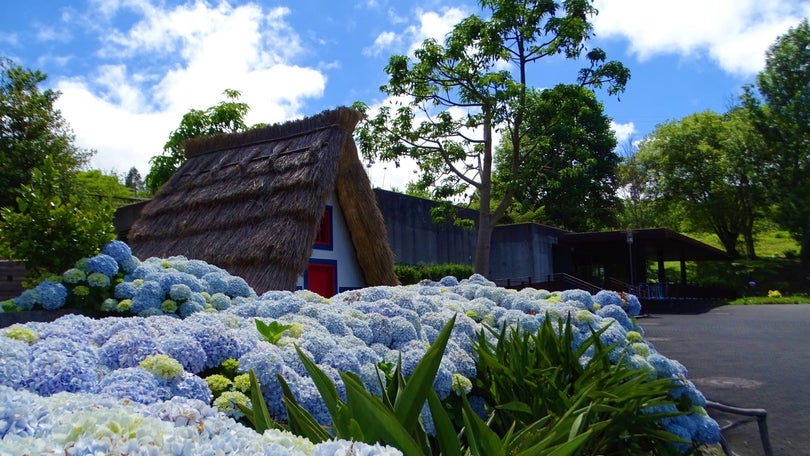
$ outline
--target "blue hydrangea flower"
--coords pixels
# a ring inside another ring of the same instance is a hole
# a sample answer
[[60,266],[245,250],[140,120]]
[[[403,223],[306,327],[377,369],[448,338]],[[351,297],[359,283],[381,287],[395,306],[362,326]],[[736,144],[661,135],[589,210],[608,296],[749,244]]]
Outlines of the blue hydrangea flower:
[[98,349],[99,357],[101,364],[111,369],[115,369],[138,366],[143,359],[149,356],[159,354],[160,352],[151,333],[136,329],[124,329],[114,334]]
[[442,286],[449,287],[451,287],[459,285],[459,282],[457,278],[453,276],[447,276],[442,278],[439,282]]
[[246,347],[242,344],[234,331],[222,328],[198,325],[195,325],[187,327],[187,332],[199,342],[206,354],[206,368],[212,368],[217,366],[227,359],[230,358],[238,359],[244,352]]
[[178,313],[182,318],[186,318],[195,313],[201,312],[205,310],[205,307],[201,304],[197,302],[193,301],[188,301],[180,305],[178,309]]
[[30,364],[31,348],[26,342],[9,338],[4,336],[0,336],[0,385],[4,385],[13,388],[19,388],[28,380],[30,369]]
[[624,302],[623,300],[617,292],[609,290],[600,290],[597,294],[593,296],[593,301],[603,307],[605,306],[612,305],[622,307]]
[[179,302],[187,301],[191,298],[192,292],[191,288],[188,285],[181,283],[171,285],[169,292],[169,295],[172,300]]
[[87,275],[87,282],[89,286],[99,288],[107,288],[110,284],[110,279],[108,276],[101,273],[95,272]]
[[76,268],[72,268],[67,270],[63,273],[62,278],[64,283],[72,284],[76,284],[82,282],[86,279],[86,274],[83,270]]
[[117,299],[133,299],[138,291],[138,287],[135,283],[126,281],[117,284],[114,289],[114,297]]
[[102,248],[102,253],[107,255],[120,262],[132,256],[132,252],[129,246],[125,243],[119,240],[113,240],[105,245],[103,249]]
[[634,328],[634,324],[621,307],[616,305],[605,305],[596,311],[596,315],[605,318],[612,318],[627,331],[632,331]]
[[704,414],[698,414],[696,413],[689,416],[695,421],[695,429],[693,441],[696,445],[710,444],[714,444],[720,441],[721,434],[719,425],[715,420]]
[[137,290],[132,300],[131,312],[142,316],[147,310],[152,309],[160,310],[161,305],[166,297],[164,290],[158,282],[148,280],[143,282]]
[[636,316],[640,314],[642,306],[638,298],[635,295],[630,294],[626,295],[627,301],[627,311],[628,315],[632,316]]
[[151,404],[165,398],[171,397],[170,391],[169,387],[158,380],[153,374],[138,366],[119,369],[113,371],[101,379],[99,386],[99,393],[105,395],[121,399],[127,399],[144,404]]
[[593,296],[586,291],[579,289],[569,289],[564,291],[560,293],[560,297],[563,302],[568,301],[575,301],[579,303],[585,309],[590,311],[594,310],[594,303]]
[[202,281],[206,284],[205,290],[210,294],[221,293],[227,294],[228,290],[228,286],[227,277],[223,272],[218,271],[216,272],[210,272],[206,274],[202,277]]
[[58,283],[46,280],[37,285],[34,289],[36,296],[36,300],[45,310],[53,310],[64,306],[67,295],[67,290],[65,286],[60,283]]
[[350,330],[352,334],[362,340],[367,345],[371,345],[374,340],[374,335],[369,325],[366,321],[359,318],[351,317],[344,317],[344,323]]
[[391,348],[397,349],[406,343],[410,341],[418,338],[418,334],[415,328],[408,320],[400,316],[391,318],[389,321],[390,325],[390,333],[392,341],[391,344]]
[[14,298],[14,305],[22,310],[31,310],[34,304],[37,300],[37,295],[35,289],[29,289],[22,292],[18,297]]
[[194,276],[201,279],[202,277],[210,272],[214,272],[215,268],[211,265],[201,260],[190,260],[185,264],[184,271],[185,272]]
[[373,343],[379,343],[389,347],[392,341],[390,319],[378,313],[374,312],[367,315],[366,321],[373,334]]
[[212,399],[212,394],[205,380],[195,375],[185,372],[182,376],[169,382],[168,385],[172,396],[179,396],[191,399],[196,399],[206,403],[210,403]]
[[113,277],[118,273],[119,267],[117,261],[111,256],[104,254],[100,254],[95,257],[89,258],[86,264],[87,271],[91,273],[96,272],[103,274],[109,277]]
[[236,296],[247,297],[254,296],[255,293],[243,278],[234,276],[232,276],[227,278],[226,283],[226,290],[225,294],[231,297],[238,297]]
[[231,307],[232,300],[229,296],[223,293],[214,293],[210,298],[210,303],[213,308],[220,311],[225,310]]
[[179,284],[185,285],[193,292],[200,292],[205,289],[204,284],[194,276],[190,274],[182,272],[169,270],[170,271],[165,271],[157,276],[157,281],[163,290],[164,295],[168,295],[171,291],[172,286]]
[[195,374],[203,371],[207,363],[207,355],[199,341],[193,337],[187,334],[174,334],[161,337],[158,340],[158,346],[159,350],[177,360],[183,367],[187,371]]
[[32,347],[30,369],[31,374],[26,384],[26,388],[44,396],[48,396],[62,391],[75,392],[95,392],[98,387],[98,357],[93,350],[89,349],[67,339],[55,338],[42,339]]

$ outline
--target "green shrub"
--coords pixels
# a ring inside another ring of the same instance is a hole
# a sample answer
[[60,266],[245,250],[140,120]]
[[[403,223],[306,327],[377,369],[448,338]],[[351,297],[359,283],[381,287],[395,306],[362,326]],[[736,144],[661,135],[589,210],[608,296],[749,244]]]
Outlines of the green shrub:
[[115,231],[112,223],[114,208],[109,200],[87,195],[72,174],[61,174],[51,157],[46,157],[40,168],[33,168],[30,184],[21,186],[17,200],[17,208],[7,207],[0,209],[0,256],[21,261],[25,265],[30,283],[36,283],[43,277],[55,272],[60,273],[71,267],[75,261],[84,256],[97,253],[108,242],[115,238]]
[[492,330],[479,333],[475,345],[478,361],[473,393],[483,396],[491,413],[490,426],[496,434],[501,435],[530,428],[539,420],[547,419],[552,424],[571,417],[574,410],[578,419],[566,422],[573,434],[590,431],[582,441],[579,454],[637,455],[681,454],[671,443],[680,441],[675,436],[664,431],[659,421],[663,415],[644,412],[651,409],[675,404],[667,395],[676,387],[671,379],[655,379],[649,371],[632,367],[622,359],[618,364],[611,363],[609,354],[616,347],[605,347],[598,337],[606,328],[592,334],[577,349],[573,349],[574,336],[571,324],[546,318],[537,333],[529,333],[512,328],[496,333]]
[[470,277],[474,272],[473,266],[455,263],[433,264],[427,264],[421,263],[416,265],[395,265],[395,272],[400,281],[404,285],[415,284],[425,279],[436,281],[448,276],[452,276],[460,279]]

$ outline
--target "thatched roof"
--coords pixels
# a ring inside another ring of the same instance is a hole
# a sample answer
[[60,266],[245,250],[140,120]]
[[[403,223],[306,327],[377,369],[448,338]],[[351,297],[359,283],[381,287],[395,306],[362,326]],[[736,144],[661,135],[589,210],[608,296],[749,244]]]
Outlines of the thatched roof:
[[194,140],[186,144],[187,159],[174,175],[145,207],[129,233],[129,243],[138,257],[182,255],[214,264],[244,278],[259,293],[272,289],[294,289],[298,277],[305,270],[329,193],[336,190],[367,286],[397,284],[393,269],[393,255],[388,244],[384,222],[375,201],[369,180],[358,157],[352,134],[361,114],[349,108],[337,108],[312,117],[230,135],[222,135]]

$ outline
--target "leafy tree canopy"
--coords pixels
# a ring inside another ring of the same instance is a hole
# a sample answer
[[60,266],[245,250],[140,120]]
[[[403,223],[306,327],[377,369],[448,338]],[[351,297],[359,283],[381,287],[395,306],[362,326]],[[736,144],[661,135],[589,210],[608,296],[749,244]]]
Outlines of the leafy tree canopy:
[[75,173],[64,173],[51,157],[45,157],[42,164],[31,171],[30,183],[22,185],[16,199],[16,207],[5,207],[0,210],[0,256],[22,262],[25,266],[29,277],[33,281],[50,273],[60,274],[71,267],[78,259],[96,253],[108,242],[116,237],[112,221],[114,209],[109,198],[90,196],[87,190]]
[[762,161],[761,166],[772,177],[772,185],[768,186],[772,200],[775,204],[777,221],[788,230],[801,247],[800,257],[802,264],[801,280],[806,283],[810,269],[810,24],[806,18],[797,26],[778,38],[766,53],[765,69],[757,76],[756,88],[748,86],[743,97],[744,103],[755,120],[758,129],[768,141],[769,151]]
[[647,188],[659,200],[670,206],[679,207],[694,228],[714,232],[730,256],[738,257],[737,242],[741,233],[750,239],[750,248],[753,249],[752,232],[755,218],[764,199],[761,178],[756,165],[763,143],[752,129],[750,123],[741,111],[731,111],[727,116],[707,111],[660,125],[640,146],[635,158],[648,179]]
[[[586,50],[585,43],[592,34],[590,17],[597,13],[590,0],[547,1],[480,0],[487,17],[469,16],[456,25],[441,43],[432,39],[425,40],[411,58],[403,55],[392,56],[385,70],[390,80],[380,89],[397,102],[394,106],[384,106],[357,129],[357,136],[361,151],[367,159],[399,162],[406,157],[414,160],[421,170],[417,185],[431,190],[434,198],[446,200],[466,194],[479,202],[478,237],[474,267],[477,272],[486,274],[489,266],[489,251],[492,229],[505,213],[512,202],[516,189],[509,185],[497,206],[491,208],[494,147],[497,132],[503,134],[512,145],[513,157],[507,160],[510,173],[515,177],[519,172],[524,118],[526,113],[527,73],[532,65],[544,58],[555,56],[577,59],[585,52],[587,64],[579,73],[577,82],[582,86],[606,87],[610,94],[622,93],[630,73],[620,62],[606,61],[606,54],[600,49]],[[367,106],[358,102],[357,108],[367,112]]]
[[204,110],[192,109],[184,115],[177,129],[172,132],[164,146],[162,155],[154,156],[150,159],[151,168],[144,181],[144,186],[148,192],[154,194],[174,173],[186,159],[184,152],[184,143],[189,139],[198,137],[232,133],[244,131],[248,128],[244,120],[250,109],[246,103],[239,102],[240,92],[236,90],[226,89],[224,93],[226,100]]
[[133,167],[127,172],[125,177],[124,184],[134,195],[140,195],[144,190],[144,185],[143,180],[137,168]]
[[596,230],[614,225],[618,204],[616,170],[621,158],[614,152],[617,142],[603,107],[590,90],[577,85],[561,84],[553,88],[540,91],[530,90],[527,94],[521,149],[517,174],[511,173],[512,144],[505,137],[496,153],[496,168],[495,183],[500,195],[510,186],[515,188],[515,201],[520,209],[513,212],[518,219],[547,224],[574,231]]
[[22,185],[31,183],[31,169],[42,166],[47,156],[52,157],[54,165],[59,173],[78,169],[87,163],[91,153],[80,149],[73,144],[74,136],[71,129],[54,105],[59,96],[59,92],[39,87],[47,79],[46,75],[37,70],[30,70],[16,64],[8,58],[0,57],[0,207],[15,207],[16,190]]
[[118,176],[111,174],[106,174],[99,170],[90,170],[86,171],[81,171],[76,175],[79,181],[88,195],[93,196],[107,198],[118,198],[122,199],[131,198],[134,196],[133,192],[126,186],[120,182]]

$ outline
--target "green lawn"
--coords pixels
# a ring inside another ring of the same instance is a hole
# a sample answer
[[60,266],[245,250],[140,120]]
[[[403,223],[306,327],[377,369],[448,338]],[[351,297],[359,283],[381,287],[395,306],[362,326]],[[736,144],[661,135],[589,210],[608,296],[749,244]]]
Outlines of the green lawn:
[[[716,285],[729,286],[737,290],[740,298],[730,302],[734,304],[760,304],[810,303],[810,289],[802,289],[799,285],[799,262],[798,258],[799,246],[785,231],[771,230],[759,233],[755,241],[756,259],[740,259],[729,262],[720,262],[690,263],[687,268],[688,273],[687,278],[689,282],[704,285]],[[716,235],[707,233],[686,233],[686,235],[724,251]],[[678,277],[679,266],[677,262],[665,264],[668,277]],[[767,297],[771,290],[780,291],[781,297]],[[755,287],[746,286],[751,279],[757,283]],[[744,246],[740,245],[738,251],[744,253]]]

